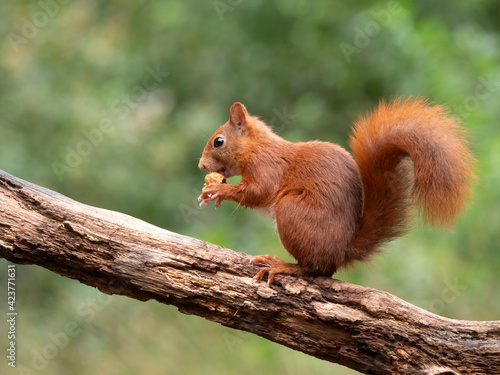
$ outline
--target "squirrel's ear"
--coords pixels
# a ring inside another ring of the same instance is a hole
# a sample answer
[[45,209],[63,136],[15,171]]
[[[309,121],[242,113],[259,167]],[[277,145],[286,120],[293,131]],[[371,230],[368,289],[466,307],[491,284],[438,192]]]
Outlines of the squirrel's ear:
[[229,122],[234,125],[240,130],[244,130],[245,126],[246,126],[247,118],[249,115],[245,107],[242,103],[238,102],[236,102],[231,106],[230,111],[230,117]]

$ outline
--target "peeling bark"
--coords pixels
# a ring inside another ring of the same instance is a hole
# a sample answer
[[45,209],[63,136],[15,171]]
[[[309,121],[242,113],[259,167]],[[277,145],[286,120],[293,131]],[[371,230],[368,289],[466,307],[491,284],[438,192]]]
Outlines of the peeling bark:
[[59,274],[98,288],[104,293],[124,295],[143,301],[154,299],[162,303],[176,305],[181,313],[198,315],[228,327],[251,332],[288,347],[328,361],[335,362],[367,374],[500,374],[500,321],[480,322],[447,319],[418,308],[388,293],[328,278],[277,276],[274,284],[269,288],[265,282],[252,282],[251,278],[259,269],[250,263],[251,256],[162,229],[126,215],[81,204],[57,193],[24,181],[0,171],[0,256],[14,263],[39,265]]

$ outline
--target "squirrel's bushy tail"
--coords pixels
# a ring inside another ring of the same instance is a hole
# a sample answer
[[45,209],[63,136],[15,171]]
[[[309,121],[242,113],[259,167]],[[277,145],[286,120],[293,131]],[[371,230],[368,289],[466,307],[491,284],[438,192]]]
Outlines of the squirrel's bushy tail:
[[363,222],[352,244],[351,260],[364,260],[379,249],[382,244],[404,234],[412,217],[413,206],[419,208],[425,223],[448,228],[453,225],[458,215],[463,211],[466,200],[470,197],[470,183],[475,177],[471,169],[474,159],[468,149],[464,131],[457,120],[446,112],[443,106],[429,106],[423,98],[403,100],[398,99],[390,103],[381,102],[377,108],[366,117],[361,117],[357,122],[350,140],[350,146],[360,170],[364,191]]

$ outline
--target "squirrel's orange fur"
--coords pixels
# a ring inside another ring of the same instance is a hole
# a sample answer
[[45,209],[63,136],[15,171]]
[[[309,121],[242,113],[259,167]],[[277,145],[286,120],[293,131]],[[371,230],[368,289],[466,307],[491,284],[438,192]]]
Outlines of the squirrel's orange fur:
[[201,196],[202,204],[208,204],[212,200],[233,200],[247,207],[264,209],[274,217],[281,242],[298,263],[291,264],[267,255],[254,258],[254,262],[266,266],[254,277],[259,280],[268,272],[270,283],[276,273],[332,275],[336,270],[357,260],[364,261],[386,242],[404,234],[412,217],[412,206],[420,207],[425,223],[446,227],[452,226],[470,195],[470,182],[474,177],[471,166],[473,159],[468,149],[463,130],[455,118],[447,114],[444,107],[428,105],[425,100],[419,98],[389,103],[382,102],[373,112],[357,121],[349,143],[355,158],[337,144],[316,141],[299,143],[289,142],[278,136],[266,125],[257,118],[249,115],[242,103],[234,103],[230,110],[230,119],[215,132],[206,145],[199,165],[201,169],[220,173],[227,177],[240,174],[243,180],[233,185],[210,185],[205,187]]

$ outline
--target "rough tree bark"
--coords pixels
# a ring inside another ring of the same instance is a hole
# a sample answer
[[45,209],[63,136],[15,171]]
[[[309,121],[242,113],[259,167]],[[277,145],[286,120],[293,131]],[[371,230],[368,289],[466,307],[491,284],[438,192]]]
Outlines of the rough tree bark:
[[104,293],[125,295],[142,301],[154,299],[162,303],[176,305],[181,313],[194,314],[229,327],[254,333],[278,343],[328,361],[335,362],[367,374],[458,374],[469,373],[500,374],[500,321],[482,322],[452,320],[429,313],[388,293],[324,277],[319,278],[279,276],[270,288],[264,282],[252,283],[251,278],[259,268],[249,263],[250,256],[159,228],[124,214],[88,206],[0,171],[0,256],[14,263],[39,265],[59,274],[98,288]]

